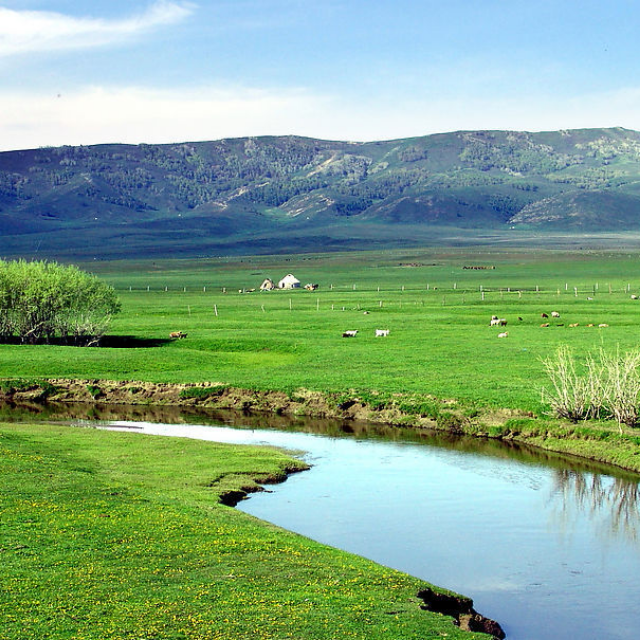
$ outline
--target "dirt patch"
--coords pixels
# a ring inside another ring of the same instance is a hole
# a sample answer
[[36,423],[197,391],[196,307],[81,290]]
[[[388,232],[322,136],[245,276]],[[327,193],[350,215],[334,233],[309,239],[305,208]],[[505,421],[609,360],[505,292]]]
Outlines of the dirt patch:
[[505,634],[498,623],[477,613],[473,608],[473,601],[467,598],[434,591],[429,588],[425,588],[416,595],[424,602],[423,608],[430,611],[434,611],[454,618],[458,626],[463,630],[488,634],[498,640],[505,639]]

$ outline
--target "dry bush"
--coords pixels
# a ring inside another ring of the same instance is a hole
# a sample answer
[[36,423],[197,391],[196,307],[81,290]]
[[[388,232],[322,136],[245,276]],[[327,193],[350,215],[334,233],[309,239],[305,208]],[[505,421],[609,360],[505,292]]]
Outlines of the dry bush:
[[623,354],[617,349],[615,353],[607,353],[604,349],[600,349],[597,357],[588,354],[583,365],[577,365],[571,349],[565,345],[559,348],[553,356],[543,361],[553,389],[543,389],[543,400],[549,403],[555,415],[575,421],[585,419],[614,418],[620,425],[637,426],[640,416],[640,351],[633,351]]

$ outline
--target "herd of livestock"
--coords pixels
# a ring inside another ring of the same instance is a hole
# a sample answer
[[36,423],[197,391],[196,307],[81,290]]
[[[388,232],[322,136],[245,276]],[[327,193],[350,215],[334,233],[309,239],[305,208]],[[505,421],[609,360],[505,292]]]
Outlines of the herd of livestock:
[[[544,320],[548,320],[550,317],[554,319],[560,319],[560,313],[556,311],[553,311],[549,314],[543,312],[540,315],[543,321],[540,325],[541,328],[546,328],[551,326],[551,322],[544,322]],[[507,327],[507,319],[493,315],[490,320],[489,326]],[[609,325],[605,323],[601,323],[597,325],[590,323],[585,325],[587,327],[592,327],[596,326],[600,328],[607,328]],[[507,338],[509,334],[508,331],[503,331],[496,336],[499,338]],[[581,325],[578,323],[571,323],[567,325],[570,328],[575,328]],[[556,323],[556,326],[560,327],[565,326],[564,323]],[[523,317],[518,317],[519,322],[523,321]]]

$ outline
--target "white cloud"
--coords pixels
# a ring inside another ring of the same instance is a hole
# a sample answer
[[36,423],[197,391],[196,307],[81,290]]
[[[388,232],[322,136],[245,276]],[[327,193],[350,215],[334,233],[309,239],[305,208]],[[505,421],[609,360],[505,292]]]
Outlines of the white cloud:
[[167,0],[158,0],[143,13],[125,19],[113,20],[85,17],[73,17],[58,13],[37,11],[18,11],[6,8],[0,8],[0,58],[25,53],[75,49],[101,46],[116,42],[158,27],[176,23],[184,19],[194,11],[194,5],[186,2],[174,2]]
[[105,88],[96,87],[58,96],[33,93],[0,92],[0,144],[4,150],[34,147],[118,142],[135,144],[143,142],[156,143],[207,140],[248,135],[286,134],[302,129],[310,131],[315,128],[309,124],[322,119],[324,99],[295,90],[280,90],[272,92],[261,90],[220,90],[208,88],[188,91],[182,89],[158,91],[135,88]]
[[619,126],[640,130],[640,89],[629,89],[614,93],[581,96],[562,102],[549,98],[518,100],[512,98],[444,100],[374,102],[348,101],[299,89],[268,90],[239,88],[219,89],[208,87],[193,89],[160,90],[94,87],[59,96],[30,92],[0,92],[0,145],[2,150],[67,145],[110,143],[160,143],[211,140],[231,137],[292,134],[329,139],[362,141],[390,139],[465,129],[507,129],[537,131],[570,128]]

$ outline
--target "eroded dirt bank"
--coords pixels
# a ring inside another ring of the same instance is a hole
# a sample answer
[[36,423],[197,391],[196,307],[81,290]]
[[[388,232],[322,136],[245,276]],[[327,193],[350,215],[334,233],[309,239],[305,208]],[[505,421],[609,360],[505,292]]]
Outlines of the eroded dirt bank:
[[321,418],[416,429],[429,429],[455,435],[466,435],[525,444],[551,452],[574,455],[590,460],[613,465],[640,473],[637,434],[618,435],[613,426],[591,431],[583,426],[537,417],[531,413],[514,409],[476,408],[470,410],[453,400],[439,399],[427,395],[344,392],[334,394],[302,389],[287,393],[282,391],[241,389],[218,383],[194,383],[176,384],[129,381],[49,379],[36,381],[14,380],[0,380],[0,401],[23,404],[44,402],[98,404],[103,406],[178,407],[200,410],[231,410],[255,415]]
[[[0,381],[0,401],[19,402],[79,402],[83,403],[161,405],[203,407],[299,416],[367,421],[399,426],[437,428],[464,433],[466,426],[473,424],[495,425],[517,416],[531,416],[514,410],[504,410],[488,412],[470,418],[455,410],[455,401],[438,401],[441,407],[436,411],[435,398],[429,415],[420,411],[424,396],[418,401],[415,397],[398,394],[382,399],[374,396],[366,399],[356,394],[330,394],[303,389],[290,393],[279,391],[242,389],[221,384],[175,384],[128,381],[56,379],[34,381],[8,380]],[[412,402],[416,410],[411,410]]]

